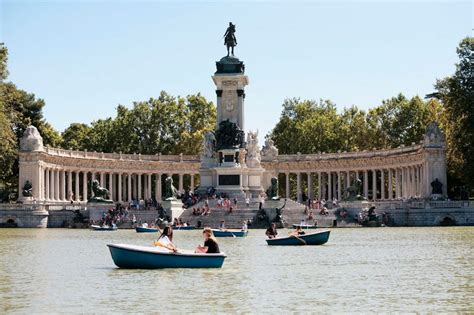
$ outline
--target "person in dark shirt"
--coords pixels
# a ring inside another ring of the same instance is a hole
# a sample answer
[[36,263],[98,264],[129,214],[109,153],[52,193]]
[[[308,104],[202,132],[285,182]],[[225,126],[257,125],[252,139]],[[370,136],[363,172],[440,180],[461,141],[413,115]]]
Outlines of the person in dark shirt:
[[278,235],[278,233],[276,229],[276,224],[274,223],[272,223],[270,227],[266,230],[266,236],[271,239],[274,238],[276,238]]
[[195,251],[197,253],[220,253],[219,247],[217,242],[213,235],[213,233],[211,229],[207,227],[208,228],[204,228],[203,233],[204,238],[205,240],[204,245],[198,245],[198,246]]

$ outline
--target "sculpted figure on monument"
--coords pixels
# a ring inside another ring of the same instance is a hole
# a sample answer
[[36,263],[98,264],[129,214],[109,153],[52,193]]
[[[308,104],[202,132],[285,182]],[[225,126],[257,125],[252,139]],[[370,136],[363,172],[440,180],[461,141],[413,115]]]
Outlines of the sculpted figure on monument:
[[431,184],[432,190],[432,194],[437,194],[442,195],[443,193],[442,188],[443,184],[436,178]]
[[215,142],[216,140],[213,132],[209,131],[205,133],[203,141],[203,157],[206,158],[212,158],[214,154],[215,150]]
[[167,200],[176,199],[176,198],[178,195],[178,190],[174,187],[173,183],[173,179],[171,177],[167,177],[165,180],[165,185],[163,194],[163,198]]
[[227,56],[229,56],[230,52],[230,48],[232,56],[234,56],[234,48],[237,44],[237,41],[235,36],[236,28],[235,30],[235,25],[230,22],[229,21],[229,26],[226,31],[224,35],[224,45],[228,46],[227,47]]
[[272,177],[271,180],[271,185],[267,192],[268,199],[275,200],[279,199],[278,190],[279,182],[277,177]]
[[108,189],[101,187],[98,180],[94,180],[92,183],[92,191],[94,195],[94,196],[89,199],[88,202],[91,203],[113,203],[113,201],[108,199],[109,193]]
[[261,158],[258,145],[258,132],[255,132],[249,131],[247,135],[247,165],[250,167],[255,167],[260,165]]
[[24,185],[22,192],[22,195],[25,197],[32,197],[33,195],[33,188],[31,183],[27,180]]
[[265,144],[263,147],[261,151],[261,155],[265,157],[276,158],[278,155],[278,150],[274,144],[274,142],[272,139],[268,138],[265,140]]
[[244,134],[243,132],[236,123],[230,122],[228,118],[227,120],[221,122],[218,129],[215,134],[216,144],[217,150],[224,149],[235,149],[240,148],[244,146]]
[[23,151],[42,151],[43,149],[43,140],[39,132],[36,127],[32,126],[28,126],[30,127],[27,127],[23,134],[22,138],[20,140],[20,149]]
[[346,191],[346,195],[345,200],[348,201],[362,200],[366,199],[362,196],[361,195],[362,181],[358,178],[353,181],[352,185],[348,187]]

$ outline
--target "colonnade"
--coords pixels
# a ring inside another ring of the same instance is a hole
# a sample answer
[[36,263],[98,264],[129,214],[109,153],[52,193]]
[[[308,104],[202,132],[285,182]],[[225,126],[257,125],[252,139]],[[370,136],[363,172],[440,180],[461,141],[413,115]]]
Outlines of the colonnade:
[[[157,200],[162,200],[164,178],[171,176],[178,179],[173,183],[181,193],[187,190],[193,191],[195,187],[195,176],[199,173],[155,173],[133,172],[88,171],[55,167],[40,167],[39,186],[40,186],[39,195],[40,200],[65,202],[66,201],[86,202],[93,195],[92,186],[92,182],[95,180],[99,181],[100,186],[107,188],[109,191],[109,198],[116,202],[128,202],[133,200],[150,199],[154,198]],[[185,177],[188,181],[185,187]]]
[[[355,179],[360,179],[362,184],[360,189],[361,195],[370,200],[390,200],[424,196],[428,184],[424,182],[426,169],[425,164],[417,164],[405,166],[395,167],[373,168],[360,170],[308,171],[285,171],[285,190],[286,198],[291,198],[291,182],[290,178],[291,174],[296,174],[296,198],[298,202],[303,202],[303,192],[309,199],[343,200],[347,195],[347,188],[354,184]],[[306,186],[302,187],[305,179]]]

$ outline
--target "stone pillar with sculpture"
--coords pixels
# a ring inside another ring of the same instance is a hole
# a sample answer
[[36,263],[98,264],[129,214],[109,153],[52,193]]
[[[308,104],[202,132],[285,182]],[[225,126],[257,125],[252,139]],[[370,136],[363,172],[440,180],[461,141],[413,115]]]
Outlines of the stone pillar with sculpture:
[[446,159],[446,144],[445,137],[443,133],[436,122],[432,122],[428,127],[423,140],[423,144],[425,155],[425,161],[423,179],[423,195],[425,198],[442,199],[447,196],[447,182]]
[[43,176],[41,166],[41,152],[43,152],[43,140],[37,128],[33,126],[28,126],[20,140],[19,163],[19,174],[18,201],[25,203],[29,203],[35,201],[41,201],[41,196],[40,192],[41,186],[44,181],[42,179]]

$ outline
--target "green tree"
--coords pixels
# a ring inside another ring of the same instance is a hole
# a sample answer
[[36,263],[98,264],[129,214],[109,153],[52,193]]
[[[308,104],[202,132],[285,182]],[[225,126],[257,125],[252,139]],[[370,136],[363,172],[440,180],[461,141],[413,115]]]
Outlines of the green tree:
[[76,150],[80,150],[89,146],[89,140],[90,132],[91,128],[87,125],[82,123],[73,123],[62,132],[62,137],[63,141],[61,146],[66,149]]
[[456,70],[453,75],[436,82],[435,87],[436,91],[433,95],[442,102],[444,108],[445,128],[448,145],[448,178],[451,187],[461,185],[469,185],[472,189],[474,186],[474,164],[471,160],[474,153],[474,68],[472,63],[474,52],[474,37],[467,37],[462,40],[456,50],[460,61],[456,65]]

